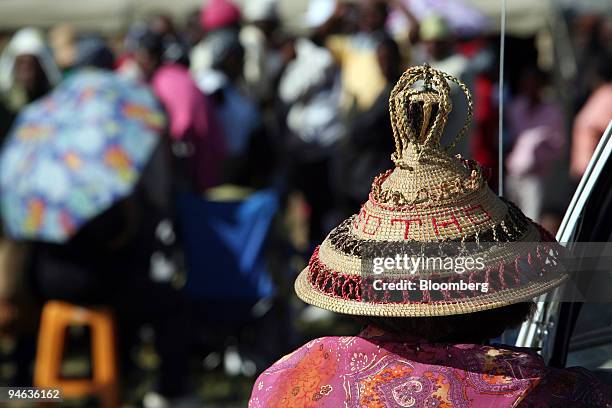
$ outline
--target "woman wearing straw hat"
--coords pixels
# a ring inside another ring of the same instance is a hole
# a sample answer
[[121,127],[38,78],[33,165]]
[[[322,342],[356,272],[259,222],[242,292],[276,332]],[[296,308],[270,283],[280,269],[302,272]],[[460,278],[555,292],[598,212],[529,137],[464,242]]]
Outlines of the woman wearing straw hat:
[[[487,341],[528,318],[533,306],[531,299],[560,285],[568,276],[559,259],[563,251],[550,234],[524,216],[515,206],[492,193],[488,186],[477,163],[448,154],[471,120],[471,95],[460,81],[427,65],[408,69],[390,95],[390,109],[396,149],[392,157],[396,167],[375,178],[369,198],[358,213],[337,226],[315,251],[309,263],[296,280],[295,291],[306,303],[339,313],[356,316],[366,324],[363,331],[355,337],[325,337],[311,341],[269,368],[255,382],[249,407],[493,407],[542,406],[600,407],[612,405],[612,395],[588,371],[578,368],[562,370],[546,367],[541,357],[531,350],[501,345],[489,345]],[[448,147],[439,142],[451,108],[448,81],[456,81],[466,94],[469,108],[467,124]]]

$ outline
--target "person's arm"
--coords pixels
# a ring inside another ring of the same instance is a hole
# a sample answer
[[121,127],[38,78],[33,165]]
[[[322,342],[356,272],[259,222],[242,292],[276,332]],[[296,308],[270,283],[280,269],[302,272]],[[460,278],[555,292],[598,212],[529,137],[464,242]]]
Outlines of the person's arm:
[[335,9],[333,14],[322,24],[316,28],[314,37],[319,39],[323,39],[333,34],[337,34],[341,32],[341,28],[349,12],[349,5],[345,3],[338,2]]
[[607,107],[612,105],[612,88],[609,93],[605,92],[601,89],[594,91],[575,118],[572,133],[570,163],[570,176],[575,180],[580,180],[585,171],[610,119],[610,115]]
[[409,32],[408,37],[411,44],[415,44],[419,39],[419,22],[408,6],[405,1],[401,0],[388,0],[390,6],[394,7],[402,13],[409,22]]
[[580,180],[584,173],[598,144],[602,134],[600,130],[594,128],[583,124],[576,123],[573,130],[572,139],[570,163],[570,177],[575,180]]

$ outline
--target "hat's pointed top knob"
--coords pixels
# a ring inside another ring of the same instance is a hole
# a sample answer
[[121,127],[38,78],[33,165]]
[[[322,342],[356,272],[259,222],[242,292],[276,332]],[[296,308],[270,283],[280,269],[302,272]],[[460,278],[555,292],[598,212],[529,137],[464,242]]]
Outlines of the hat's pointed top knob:
[[[391,118],[396,148],[392,158],[396,165],[403,168],[410,168],[421,159],[428,150],[450,150],[466,132],[471,121],[473,107],[471,94],[464,83],[453,77],[428,65],[428,64],[409,68],[402,76],[395,86],[391,93],[389,104]],[[441,137],[452,107],[450,96],[451,89],[448,81],[454,82],[463,90],[468,101],[468,114],[465,125],[459,133],[447,147],[441,147]],[[423,82],[422,87],[414,87],[419,81]]]

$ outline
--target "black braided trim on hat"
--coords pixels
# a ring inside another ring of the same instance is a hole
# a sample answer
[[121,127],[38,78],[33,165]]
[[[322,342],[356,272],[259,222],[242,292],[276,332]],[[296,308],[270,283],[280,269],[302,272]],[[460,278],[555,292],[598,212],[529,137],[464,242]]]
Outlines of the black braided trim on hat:
[[[463,242],[468,243],[491,242],[514,242],[526,233],[531,223],[529,219],[512,203],[502,198],[507,206],[508,211],[504,220],[498,224],[474,234],[459,238],[442,240],[441,243],[459,243]],[[331,232],[328,237],[329,241],[334,249],[346,255],[361,257],[364,244],[372,244],[371,247],[381,251],[396,251],[405,248],[406,243],[416,243],[416,241],[383,241],[360,239],[356,237],[351,233],[352,223],[356,215],[345,220],[333,230]],[[450,249],[454,245],[449,245]]]

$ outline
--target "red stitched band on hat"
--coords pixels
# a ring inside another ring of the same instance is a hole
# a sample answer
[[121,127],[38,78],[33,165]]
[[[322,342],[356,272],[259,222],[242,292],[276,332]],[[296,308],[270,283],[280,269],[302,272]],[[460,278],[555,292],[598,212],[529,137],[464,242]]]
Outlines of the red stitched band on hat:
[[[490,266],[482,271],[470,271],[464,274],[454,274],[445,276],[433,275],[427,278],[433,282],[444,283],[455,283],[462,279],[470,283],[488,283],[488,291],[484,294],[472,289],[460,290],[447,289],[435,290],[422,289],[401,291],[381,290],[375,290],[373,282],[378,276],[368,276],[364,278],[360,275],[346,274],[335,271],[325,265],[319,258],[319,247],[316,248],[309,262],[308,282],[318,291],[328,296],[345,300],[360,301],[375,304],[434,304],[455,303],[463,299],[478,297],[479,293],[485,295],[508,289],[516,289],[529,282],[535,282],[545,279],[549,279],[552,272],[557,271],[545,262],[549,258],[542,255],[548,253],[547,249],[548,245],[544,245],[544,249],[538,244],[534,255],[531,251],[523,256],[518,256],[512,261],[506,264],[501,262],[495,266]],[[408,275],[394,280],[387,278],[384,282],[392,282],[405,281],[418,283],[425,276],[413,275]]]

